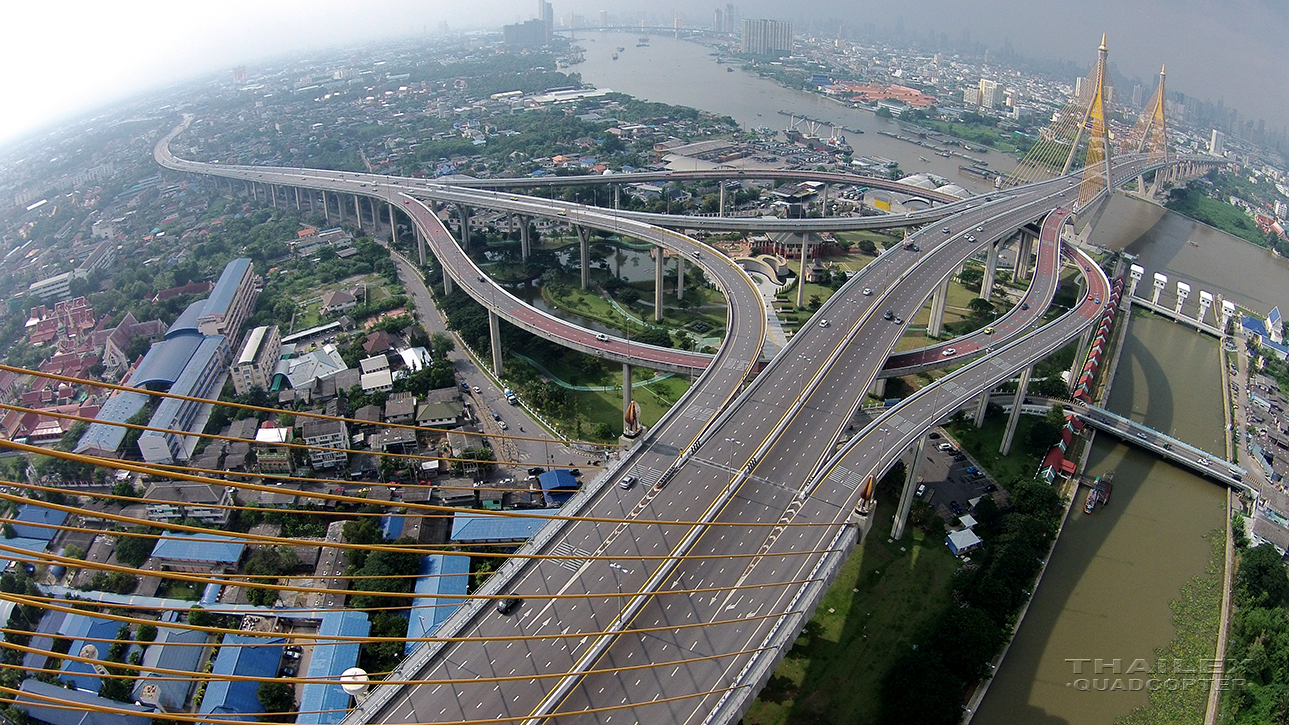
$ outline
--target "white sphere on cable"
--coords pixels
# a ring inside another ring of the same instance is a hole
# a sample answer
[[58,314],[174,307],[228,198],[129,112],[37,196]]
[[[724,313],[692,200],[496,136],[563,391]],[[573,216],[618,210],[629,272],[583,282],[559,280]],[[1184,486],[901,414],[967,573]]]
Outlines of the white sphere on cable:
[[357,667],[353,667],[346,670],[341,674],[340,681],[343,690],[348,694],[355,697],[361,695],[366,691],[369,681],[368,674],[361,668]]

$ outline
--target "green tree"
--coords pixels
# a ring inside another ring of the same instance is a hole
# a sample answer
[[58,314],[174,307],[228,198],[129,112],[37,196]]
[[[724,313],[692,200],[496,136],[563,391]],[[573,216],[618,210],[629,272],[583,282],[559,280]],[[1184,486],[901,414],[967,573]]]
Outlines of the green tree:
[[981,297],[972,298],[968,303],[968,308],[973,314],[979,317],[984,317],[994,312],[994,307],[991,302]]
[[984,612],[970,607],[952,609],[938,624],[931,637],[929,648],[939,655],[946,668],[954,675],[965,682],[972,682],[986,676],[989,672],[987,665],[1002,645],[1004,638],[1003,630]]
[[[1235,584],[1238,595],[1245,606],[1268,608],[1284,607],[1289,604],[1289,577],[1278,553],[1271,544],[1264,544],[1247,550],[1241,555]],[[1285,653],[1289,653],[1288,645]]]
[[[290,712],[294,710],[294,689],[290,683],[269,681],[260,683],[256,693],[257,699],[266,712],[271,715]],[[280,720],[281,717],[269,717],[263,719],[270,720]]]

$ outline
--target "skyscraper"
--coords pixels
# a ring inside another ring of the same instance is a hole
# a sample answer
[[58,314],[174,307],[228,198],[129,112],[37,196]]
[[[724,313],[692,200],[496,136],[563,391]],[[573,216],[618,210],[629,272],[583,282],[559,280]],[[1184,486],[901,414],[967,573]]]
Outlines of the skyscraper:
[[995,108],[1000,105],[1001,97],[998,83],[988,79],[980,79],[978,90],[979,94],[978,98],[980,106],[988,108]]
[[553,33],[554,19],[553,9],[551,3],[546,0],[538,0],[538,8],[537,19],[544,23],[545,31],[544,44],[550,42]]
[[1223,156],[1225,135],[1221,130],[1213,129],[1211,133],[1209,148],[1210,155],[1218,156]]
[[774,55],[792,52],[793,27],[792,22],[764,19],[744,19],[743,24],[743,32],[742,43],[744,52],[753,55]]

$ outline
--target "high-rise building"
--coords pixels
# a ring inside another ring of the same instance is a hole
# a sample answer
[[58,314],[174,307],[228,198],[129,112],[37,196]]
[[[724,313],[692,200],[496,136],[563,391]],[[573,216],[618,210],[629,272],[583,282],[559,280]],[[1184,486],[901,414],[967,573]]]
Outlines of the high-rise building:
[[538,0],[538,6],[537,19],[544,22],[545,30],[545,35],[543,40],[543,44],[549,43],[552,36],[554,25],[554,15],[551,3],[546,0]]
[[724,18],[724,32],[731,33],[736,32],[739,27],[738,11],[735,5],[731,3],[727,3],[725,7]]
[[724,28],[724,18],[722,10],[720,8],[716,8],[714,12],[713,28],[715,32],[723,32]]
[[742,39],[743,51],[748,54],[766,56],[792,52],[793,26],[791,22],[766,19],[744,19],[743,24],[743,35]]
[[979,106],[979,86],[971,87],[970,86],[963,89],[963,100],[964,106]]
[[1132,97],[1132,104],[1134,108],[1142,108],[1143,104],[1144,90],[1142,84],[1137,84],[1133,86]]
[[609,27],[609,23],[608,14],[607,10],[600,10],[599,13],[599,28],[605,28]]
[[1002,99],[998,83],[988,79],[980,79],[978,89],[978,99],[980,107],[991,108],[995,108],[999,106]]
[[527,48],[537,48],[547,44],[550,36],[550,27],[547,21],[536,19],[521,23],[503,26],[503,42],[508,46]]
[[1222,156],[1224,151],[1224,145],[1225,135],[1221,130],[1213,129],[1211,133],[1209,148],[1210,155],[1218,156]]

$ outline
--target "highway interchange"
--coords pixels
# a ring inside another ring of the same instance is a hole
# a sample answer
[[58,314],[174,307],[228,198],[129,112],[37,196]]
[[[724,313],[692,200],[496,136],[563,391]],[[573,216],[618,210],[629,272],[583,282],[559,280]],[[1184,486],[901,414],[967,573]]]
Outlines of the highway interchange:
[[[910,318],[937,285],[986,244],[1065,205],[1072,181],[1062,178],[998,193],[947,219],[915,234],[920,251],[892,248],[856,275],[815,316],[829,325],[809,324],[741,394],[749,351],[758,352],[765,322],[740,328],[748,316],[761,317],[761,304],[736,312],[733,298],[726,347],[738,352],[718,360],[625,463],[592,486],[573,513],[610,520],[561,523],[525,550],[570,555],[565,560],[520,560],[481,593],[519,597],[523,602],[507,616],[477,599],[438,634],[471,640],[428,644],[400,674],[432,684],[375,690],[346,722],[469,722],[496,719],[538,722],[556,714],[559,720],[698,723],[734,721],[767,676],[784,643],[790,643],[826,584],[828,573],[858,536],[850,522],[860,480],[881,472],[929,427],[964,403],[1075,337],[1094,322],[1108,299],[1105,275],[1084,258],[1089,293],[1073,311],[1025,336],[1032,319],[1009,321],[992,352],[894,407],[839,448],[860,403],[905,328],[883,316]],[[359,193],[397,201],[400,193],[505,208],[495,194],[416,183],[377,191],[365,177],[336,179],[333,172],[213,166],[163,157],[158,144],[158,160],[172,168],[260,182]],[[623,223],[614,214],[534,198],[520,201],[588,225]],[[1040,315],[1058,269],[1040,264],[1032,287],[1047,297],[1028,312]],[[1141,158],[1124,158],[1116,166],[1116,180],[1134,177],[1144,168]],[[980,342],[954,341],[963,357],[979,354]],[[681,521],[675,525],[628,525],[632,519]],[[641,481],[627,491],[614,484],[628,473]]]

